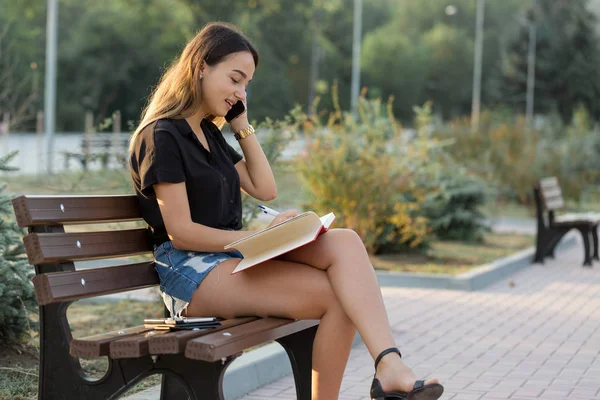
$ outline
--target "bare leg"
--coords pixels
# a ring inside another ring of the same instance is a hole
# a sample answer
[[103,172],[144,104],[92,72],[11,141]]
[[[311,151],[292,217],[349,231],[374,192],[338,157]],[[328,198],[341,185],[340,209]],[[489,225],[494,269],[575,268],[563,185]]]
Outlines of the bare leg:
[[322,319],[313,344],[313,379],[312,400],[337,399],[341,383],[356,329],[346,314],[332,289],[326,272],[301,264],[277,260],[272,260],[238,274],[229,275],[239,261],[229,260],[222,263],[209,274],[195,293],[186,313],[191,316],[218,316],[226,318],[251,315],[284,317],[298,319]]
[[[343,229],[334,229],[319,237],[317,241],[307,246],[302,247],[281,257],[284,260],[304,263],[326,271],[333,290],[346,313],[354,323],[361,335],[370,353],[374,359],[385,349],[396,346],[392,334],[387,315],[375,273],[361,239],[354,231]],[[402,361],[397,355],[391,354],[384,357],[378,367],[377,376],[386,391],[397,390],[410,391],[416,379],[415,374]],[[425,384],[438,383],[437,379],[425,381]]]

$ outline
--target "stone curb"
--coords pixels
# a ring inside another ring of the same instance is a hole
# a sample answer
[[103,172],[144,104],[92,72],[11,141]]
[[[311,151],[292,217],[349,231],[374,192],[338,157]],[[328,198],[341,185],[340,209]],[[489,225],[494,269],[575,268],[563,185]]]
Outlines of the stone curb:
[[[377,276],[381,286],[444,289],[468,291],[476,291],[496,282],[506,278],[531,264],[535,253],[535,248],[531,247],[508,256],[496,260],[490,263],[456,276],[445,274],[422,274],[398,272],[393,272],[377,271]],[[569,235],[562,240],[557,247],[557,250],[564,249],[577,244],[577,237],[574,235]]]

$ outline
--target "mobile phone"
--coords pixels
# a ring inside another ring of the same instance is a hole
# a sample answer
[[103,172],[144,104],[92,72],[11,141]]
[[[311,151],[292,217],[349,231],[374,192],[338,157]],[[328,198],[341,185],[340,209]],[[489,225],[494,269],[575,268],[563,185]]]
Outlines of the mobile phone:
[[232,107],[225,116],[226,122],[230,122],[241,114],[245,111],[245,107],[243,102],[240,100],[232,106]]
[[208,323],[217,321],[216,317],[195,317],[189,318],[183,317],[182,319],[174,320],[170,318],[150,319],[144,319],[144,324],[160,324],[173,325],[201,323]]

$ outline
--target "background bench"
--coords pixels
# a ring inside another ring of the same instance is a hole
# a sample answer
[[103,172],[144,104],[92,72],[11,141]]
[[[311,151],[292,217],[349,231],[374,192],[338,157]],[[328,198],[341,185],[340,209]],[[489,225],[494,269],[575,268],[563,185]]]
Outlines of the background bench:
[[80,162],[82,169],[87,170],[90,163],[99,160],[105,170],[107,168],[111,159],[124,167],[127,167],[127,157],[130,134],[122,133],[87,133],[82,136],[80,144],[80,152],[72,152],[64,151],[62,152],[65,158],[65,169],[69,169],[71,159],[73,158]]
[[[152,261],[109,267],[81,270],[75,270],[74,261],[118,257],[152,252],[145,228],[79,233],[65,233],[64,225],[73,224],[141,220],[136,197],[132,195],[120,196],[23,196],[13,199],[13,205],[18,224],[29,229],[24,242],[30,264],[34,265],[36,274],[33,280],[39,305],[40,335],[39,399],[116,399],[145,377],[158,373],[162,374],[161,399],[223,399],[222,382],[224,373],[229,364],[246,349],[274,340],[282,345],[289,356],[295,379],[298,399],[311,399],[311,369],[313,340],[319,321],[313,320],[298,321],[285,319],[248,317],[222,321],[222,326],[213,330],[168,332],[154,331],[141,326],[127,327],[115,327],[113,331],[85,338],[73,339],[66,315],[67,308],[75,300],[154,286],[160,283]],[[79,357],[99,357],[108,356],[109,366],[106,375],[98,381],[91,381],[81,368]]]
[[576,229],[581,232],[584,245],[584,257],[583,266],[592,266],[592,259],[599,260],[598,239],[598,225],[600,221],[600,213],[570,213],[556,214],[564,209],[564,201],[561,188],[556,177],[550,177],[541,180],[534,188],[534,196],[536,204],[537,222],[536,252],[533,261],[543,263],[544,259],[549,256],[554,257],[554,251],[561,238],[572,229]]

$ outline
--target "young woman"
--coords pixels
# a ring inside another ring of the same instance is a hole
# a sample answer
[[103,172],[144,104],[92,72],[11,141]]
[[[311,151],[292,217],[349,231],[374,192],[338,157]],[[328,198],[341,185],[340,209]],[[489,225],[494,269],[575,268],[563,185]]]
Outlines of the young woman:
[[[134,187],[153,242],[161,292],[166,305],[174,316],[216,316],[226,318],[249,315],[321,320],[314,342],[312,399],[336,400],[357,328],[375,362],[376,372],[370,395],[376,400],[391,399],[434,400],[441,396],[443,388],[436,379],[417,381],[414,372],[403,363],[394,342],[375,273],[360,238],[350,229],[331,229],[315,242],[238,274],[229,275],[243,256],[238,252],[224,252],[225,245],[253,233],[242,229],[241,190],[255,198],[266,201],[275,199],[277,191],[272,171],[244,111],[229,123],[243,151],[243,157],[226,143],[220,130],[230,109],[246,102],[246,87],[251,81],[258,63],[258,54],[247,38],[232,25],[212,22],[204,27],[187,45],[180,56],[163,75],[151,97],[140,124],[131,139],[130,164]],[[278,214],[272,225],[298,214],[294,209]]]

